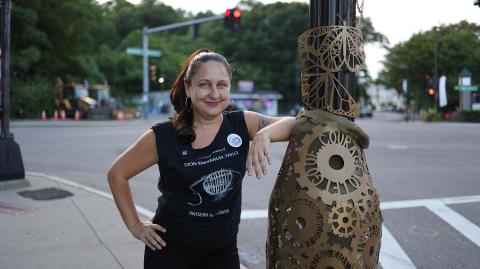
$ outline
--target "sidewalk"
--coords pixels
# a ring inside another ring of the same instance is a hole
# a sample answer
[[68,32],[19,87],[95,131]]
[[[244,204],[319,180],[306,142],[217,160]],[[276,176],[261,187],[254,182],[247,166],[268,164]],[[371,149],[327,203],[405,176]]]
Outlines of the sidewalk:
[[[1,231],[0,258],[0,269],[40,269],[44,268],[53,269],[94,269],[143,268],[143,255],[144,247],[143,243],[133,238],[124,225],[113,201],[96,193],[77,188],[51,180],[46,177],[28,174],[27,180],[31,186],[10,189],[0,189],[0,227]],[[50,199],[56,194],[71,195],[63,198]],[[21,195],[35,195],[38,201]]]

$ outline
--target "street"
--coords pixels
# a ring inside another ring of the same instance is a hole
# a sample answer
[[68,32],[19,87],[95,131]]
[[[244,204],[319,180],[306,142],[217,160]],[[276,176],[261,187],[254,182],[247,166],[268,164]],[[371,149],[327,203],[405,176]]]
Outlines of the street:
[[[382,202],[384,225],[381,260],[382,268],[477,268],[480,261],[480,148],[480,124],[448,123],[403,122],[401,114],[374,113],[374,117],[356,121],[370,137],[370,146],[366,153],[369,169]],[[152,125],[166,118],[155,118],[147,121],[141,120],[118,122],[65,122],[15,121],[10,125],[16,141],[20,145],[26,171],[49,174],[74,181],[105,192],[110,192],[106,178],[106,172],[110,163]],[[272,144],[274,161],[267,176],[259,180],[254,177],[245,177],[243,188],[243,216],[238,239],[241,262],[251,269],[265,268],[265,241],[267,234],[266,210],[269,198],[287,143]],[[152,167],[131,180],[135,203],[155,212],[158,191],[156,187],[159,173],[157,167]]]

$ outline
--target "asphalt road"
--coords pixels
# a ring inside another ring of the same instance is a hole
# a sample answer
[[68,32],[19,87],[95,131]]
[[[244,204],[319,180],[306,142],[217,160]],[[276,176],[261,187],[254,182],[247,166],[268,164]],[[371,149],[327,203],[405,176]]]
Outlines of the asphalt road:
[[[356,121],[371,138],[370,148],[365,152],[374,184],[380,194],[384,219],[384,229],[381,260],[384,268],[479,268],[480,254],[480,124],[402,122],[400,114],[376,113],[372,119],[360,119]],[[11,130],[20,146],[27,171],[44,173],[61,177],[105,191],[109,192],[105,174],[110,163],[152,125],[164,118],[154,118],[147,121],[142,120],[119,122],[42,122],[38,121],[12,122]],[[267,218],[260,214],[249,219],[242,220],[239,236],[240,260],[250,268],[265,268],[264,250],[267,227]],[[251,176],[244,178],[243,211],[264,210],[268,207],[269,196],[286,148],[287,143],[277,143],[272,146],[274,161],[268,176],[259,180]],[[131,180],[135,203],[154,211],[159,193],[155,188],[158,178],[158,168],[152,167]]]

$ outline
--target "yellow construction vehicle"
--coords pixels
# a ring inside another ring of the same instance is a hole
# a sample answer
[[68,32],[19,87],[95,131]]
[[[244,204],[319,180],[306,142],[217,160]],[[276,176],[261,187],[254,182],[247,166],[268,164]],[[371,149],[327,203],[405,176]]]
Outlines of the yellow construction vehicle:
[[64,110],[68,118],[69,117],[74,117],[76,111],[78,111],[82,118],[87,118],[90,111],[95,108],[96,104],[96,100],[88,96],[89,95],[88,90],[83,84],[79,84],[72,82],[65,85],[63,83],[60,79],[57,79],[55,86],[55,106],[58,111]]

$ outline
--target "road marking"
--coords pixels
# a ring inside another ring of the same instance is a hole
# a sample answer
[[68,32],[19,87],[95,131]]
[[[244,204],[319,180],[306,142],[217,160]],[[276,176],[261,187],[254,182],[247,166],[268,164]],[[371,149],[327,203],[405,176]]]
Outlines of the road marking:
[[[453,227],[478,246],[480,246],[480,228],[458,213],[445,205],[454,204],[473,203],[480,202],[480,195],[469,196],[447,197],[442,198],[409,200],[382,202],[380,206],[382,210],[400,209],[404,208],[425,207],[434,213]],[[382,246],[380,256],[380,264],[385,268],[412,269],[416,268],[412,262],[392,235],[384,225],[382,225]],[[85,191],[98,195],[112,201],[114,200],[111,194],[68,180],[55,176],[46,174],[26,171],[26,175],[41,177]],[[263,219],[268,217],[268,210],[262,209],[260,210],[243,210],[241,216],[241,220]],[[135,204],[138,213],[148,218],[152,218],[155,213],[145,208]]]
[[399,269],[414,269],[416,268],[412,261],[410,260],[408,256],[403,250],[399,244],[394,237],[384,225],[382,225],[382,236],[381,240],[382,242],[379,261],[383,268],[390,269],[390,268]]
[[449,224],[455,229],[478,246],[480,246],[480,228],[460,214],[455,211],[449,207],[442,203],[438,202],[439,203],[433,203],[427,206],[427,208]]
[[[442,204],[454,204],[473,203],[480,202],[480,195],[475,195],[471,196],[464,196],[450,197],[427,199],[423,199],[405,200],[395,201],[381,202],[380,206],[382,210],[401,209],[407,208],[422,207],[428,207],[429,205]],[[268,216],[268,209],[254,209],[252,210],[243,210],[241,216],[241,220],[247,220],[267,218]]]
[[[53,181],[66,185],[85,191],[89,192],[110,200],[114,201],[112,194],[80,184],[66,179],[55,176],[42,173],[30,172],[27,171],[26,174],[27,175],[39,177],[46,178]],[[151,211],[145,208],[135,204],[135,207],[138,213],[148,218],[152,218],[155,214]]]
[[[51,175],[46,174],[26,171],[25,174],[27,175],[45,178],[56,182],[76,188],[94,194],[98,195],[109,200],[114,201],[113,196],[109,193],[80,184],[66,179]],[[145,208],[138,205],[134,204],[136,209],[138,213],[150,219],[154,217],[155,213]],[[240,264],[240,269],[248,269],[244,264]]]
[[242,210],[241,215],[241,219],[243,220],[260,219],[267,218],[268,216],[268,210]]
[[420,207],[427,207],[432,204],[434,205],[439,203],[444,204],[454,204],[473,203],[480,202],[480,195],[476,195],[472,196],[465,196],[449,197],[441,198],[425,199],[405,200],[397,201],[383,202],[379,203],[382,210],[397,209],[409,208]]
[[408,149],[408,146],[404,145],[388,145],[387,148],[393,150],[404,150]]

